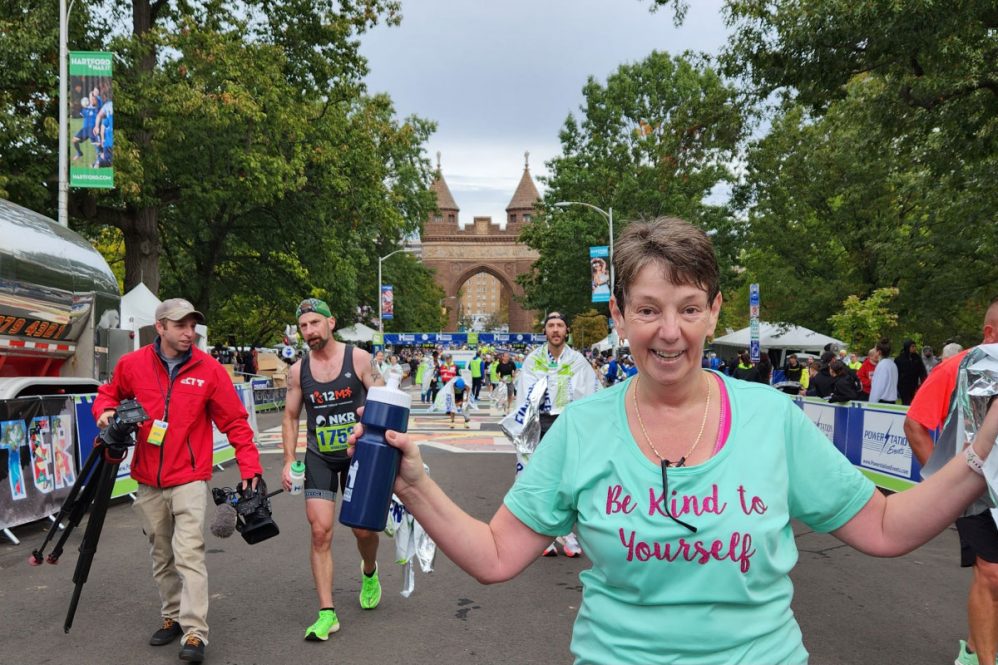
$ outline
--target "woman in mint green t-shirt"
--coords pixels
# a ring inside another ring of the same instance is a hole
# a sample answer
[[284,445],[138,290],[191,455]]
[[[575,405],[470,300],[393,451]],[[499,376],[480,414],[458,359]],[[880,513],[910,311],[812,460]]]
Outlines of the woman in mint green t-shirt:
[[593,566],[580,575],[584,590],[571,644],[576,663],[803,664],[809,658],[790,606],[792,588],[788,575],[798,558],[790,520],[799,519],[815,530],[829,532],[856,549],[877,556],[896,556],[912,550],[941,532],[986,488],[979,468],[998,435],[998,407],[990,410],[968,456],[960,456],[913,489],[886,497],[874,488],[785,395],[765,385],[740,381],[700,368],[705,341],[714,331],[722,301],[715,252],[706,234],[680,219],[629,224],[616,243],[614,261],[616,280],[610,307],[620,335],[627,338],[639,374],[615,386],[569,405],[550,430],[488,525],[462,512],[425,473],[417,447],[403,434],[390,433],[389,441],[404,452],[395,492],[450,559],[483,583],[510,579],[533,562],[553,538],[575,530]]

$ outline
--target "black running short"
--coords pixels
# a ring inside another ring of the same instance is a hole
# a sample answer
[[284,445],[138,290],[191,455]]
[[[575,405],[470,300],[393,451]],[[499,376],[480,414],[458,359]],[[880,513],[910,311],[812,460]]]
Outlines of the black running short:
[[989,509],[983,512],[970,516],[958,518],[955,523],[960,537],[961,553],[961,567],[972,567],[978,557],[991,563],[998,563],[998,529]]
[[337,492],[345,488],[350,461],[346,456],[334,458],[324,456],[307,449],[305,457],[305,472],[304,493],[305,499],[322,499],[330,501],[336,501]]

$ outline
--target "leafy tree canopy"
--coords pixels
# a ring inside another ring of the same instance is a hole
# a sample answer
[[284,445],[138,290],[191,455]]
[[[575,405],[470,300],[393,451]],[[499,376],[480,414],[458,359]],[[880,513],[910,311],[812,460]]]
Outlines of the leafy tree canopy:
[[[395,249],[431,212],[435,200],[427,188],[432,172],[422,149],[434,125],[420,118],[398,119],[388,97],[367,95],[362,82],[366,67],[357,38],[378,22],[399,22],[399,3],[392,0],[361,0],[345,3],[328,0],[259,0],[168,3],[163,0],[136,0],[126,5],[100,1],[74,6],[70,37],[72,49],[115,51],[115,191],[74,190],[71,199],[72,224],[110,250],[124,245],[124,288],[143,282],[162,297],[185,295],[207,314],[214,329],[254,342],[268,341],[292,318],[295,305],[305,295],[322,294],[339,316],[353,318],[358,307],[376,304],[373,282],[377,257]],[[58,14],[32,0],[15,0],[0,7],[0,28],[9,38],[0,54],[0,173],[11,174],[0,186],[15,200],[54,217],[57,134]],[[407,301],[416,309],[438,299],[427,279],[412,277]]]
[[561,154],[549,163],[547,206],[524,230],[521,239],[541,254],[531,273],[522,277],[527,306],[544,311],[558,309],[570,317],[591,308],[588,246],[608,244],[608,223],[600,214],[579,205],[558,209],[552,204],[567,201],[587,202],[613,214],[615,236],[632,220],[671,215],[686,218],[712,233],[724,266],[732,268],[737,227],[727,209],[704,202],[713,189],[733,181],[730,164],[743,133],[743,123],[733,89],[723,83],[718,74],[698,58],[654,52],[641,62],[622,66],[602,84],[591,78],[583,89],[585,99],[581,120],[570,114],[560,134]]

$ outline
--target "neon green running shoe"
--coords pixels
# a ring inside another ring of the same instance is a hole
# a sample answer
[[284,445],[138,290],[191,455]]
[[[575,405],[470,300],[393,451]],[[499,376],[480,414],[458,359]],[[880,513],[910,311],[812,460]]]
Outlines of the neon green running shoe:
[[340,624],[334,610],[320,610],[318,618],[316,622],[306,629],[305,640],[310,641],[326,641],[331,633],[337,632],[340,628]]
[[382,593],[380,582],[378,576],[377,563],[374,573],[369,577],[363,573],[363,562],[362,564],[362,586],[359,597],[360,604],[363,609],[368,610],[376,608],[380,602]]

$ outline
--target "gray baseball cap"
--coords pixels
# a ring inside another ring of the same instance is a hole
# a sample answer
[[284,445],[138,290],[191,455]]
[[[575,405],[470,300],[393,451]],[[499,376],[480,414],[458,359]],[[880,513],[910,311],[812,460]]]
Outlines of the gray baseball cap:
[[197,319],[198,323],[205,324],[205,317],[201,312],[197,311],[189,301],[181,298],[173,298],[164,301],[155,309],[155,319],[158,321],[165,319],[176,321],[180,321],[188,316],[192,315]]

